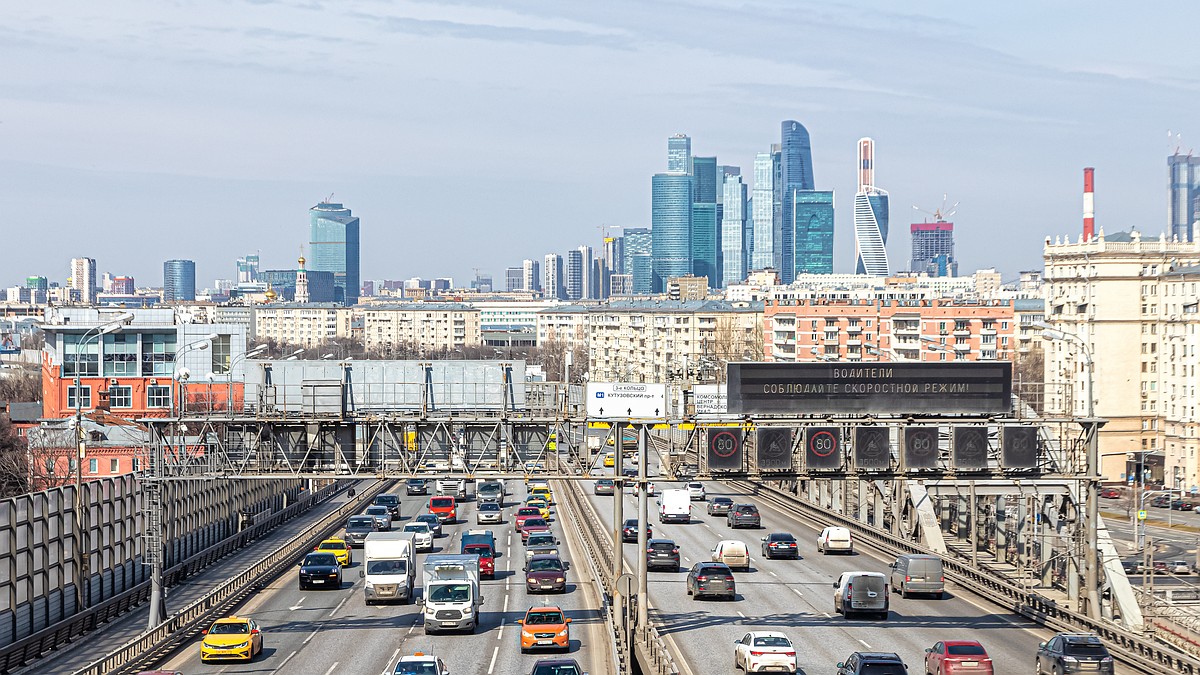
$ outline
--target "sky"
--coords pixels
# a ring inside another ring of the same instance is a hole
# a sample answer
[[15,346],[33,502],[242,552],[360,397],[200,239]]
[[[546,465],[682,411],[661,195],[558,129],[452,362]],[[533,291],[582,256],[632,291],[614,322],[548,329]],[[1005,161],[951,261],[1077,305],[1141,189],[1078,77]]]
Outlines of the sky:
[[307,209],[331,195],[362,219],[362,279],[452,276],[463,285],[479,270],[502,284],[504,268],[587,244],[599,249],[603,228],[649,227],[651,175],[665,170],[667,136],[686,132],[697,155],[714,155],[751,177],[754,155],[778,141],[782,119],[797,119],[812,135],[815,187],[836,191],[835,272],[853,272],[852,210],[856,140],[866,135],[876,140],[876,183],[891,194],[889,253],[894,270],[908,266],[909,225],[948,201],[959,205],[953,219],[961,273],[995,266],[1008,281],[1021,270],[1040,269],[1044,238],[1081,233],[1082,168],[1096,167],[1096,225],[1108,233],[1133,227],[1156,237],[1166,225],[1166,155],[1200,145],[1200,44],[1178,27],[1200,25],[1200,3],[1173,3],[1162,11],[1118,2],[993,3],[653,0],[465,2],[354,0],[112,0],[106,3],[41,0],[7,6],[0,27],[0,200],[6,244],[0,247],[0,286],[16,285],[35,273],[65,282],[71,256],[95,257],[101,272],[135,276],[139,286],[161,286],[164,259],[194,259],[199,287],[233,275],[237,256],[260,251],[265,269],[291,269],[309,235]]

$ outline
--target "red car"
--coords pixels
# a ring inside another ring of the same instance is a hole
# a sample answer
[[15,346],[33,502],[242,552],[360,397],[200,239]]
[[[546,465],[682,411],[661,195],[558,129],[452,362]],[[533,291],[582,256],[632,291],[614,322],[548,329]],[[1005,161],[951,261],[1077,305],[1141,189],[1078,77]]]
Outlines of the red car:
[[523,521],[519,531],[521,535],[523,543],[526,542],[531,534],[537,532],[547,532],[551,531],[550,524],[538,516],[537,518],[529,518]]
[[1100,491],[1099,496],[1103,498],[1112,499],[1121,498],[1121,491],[1116,488],[1106,488]]
[[932,647],[925,650],[925,672],[935,675],[956,675],[960,674],[993,675],[993,664],[982,645],[978,641],[952,640],[939,642]]
[[541,519],[541,510],[535,507],[521,507],[515,512],[513,519],[515,529],[521,531],[524,521],[533,518]]
[[439,520],[443,522],[452,523],[456,521],[456,501],[454,497],[446,496],[434,496],[429,500],[428,507],[428,511],[437,516]]

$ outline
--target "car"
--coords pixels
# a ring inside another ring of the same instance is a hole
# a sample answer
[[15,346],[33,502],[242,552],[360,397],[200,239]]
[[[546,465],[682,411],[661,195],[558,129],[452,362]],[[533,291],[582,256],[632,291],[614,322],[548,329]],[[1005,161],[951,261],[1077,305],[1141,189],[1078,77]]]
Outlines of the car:
[[854,652],[844,661],[837,664],[837,675],[908,675],[907,666],[897,653],[871,652]]
[[1121,493],[1120,489],[1116,488],[1106,488],[1101,490],[1099,494],[1100,498],[1112,499],[1121,498]]
[[388,509],[394,519],[400,517],[401,513],[401,503],[397,495],[391,494],[380,494],[375,497],[373,504],[384,506]]
[[536,546],[527,546],[525,550],[525,558],[526,564],[534,555],[548,555],[559,556],[561,552],[556,544],[544,544]]
[[548,506],[554,506],[554,501],[553,494],[548,484],[542,483],[538,483],[536,484],[531,484],[528,489],[528,495],[533,496],[540,497],[546,502]]
[[798,542],[792,534],[784,532],[776,532],[761,538],[762,546],[762,555],[767,558],[771,559],[778,558],[790,558],[795,559],[799,558],[798,546]]
[[588,673],[582,669],[579,663],[573,658],[564,658],[560,659],[541,659],[536,662],[530,671],[530,675],[588,675]]
[[732,600],[736,598],[736,586],[733,574],[729,567],[723,563],[709,562],[698,562],[690,568],[686,582],[686,592],[695,600],[704,595],[712,595],[726,597]]
[[556,606],[530,607],[523,619],[517,620],[522,626],[520,637],[520,646],[522,653],[535,649],[560,649],[568,652],[570,648],[570,618],[566,617],[562,609]]
[[733,505],[733,500],[728,497],[717,496],[711,499],[706,506],[707,514],[714,516],[726,516]]
[[[621,474],[624,478],[629,479],[634,479],[638,478],[638,469],[631,467],[626,467],[622,469]],[[632,482],[626,481],[626,486],[631,486]]]
[[477,524],[494,523],[503,523],[503,511],[500,505],[494,502],[479,503],[476,509],[477,519]]
[[706,499],[706,492],[703,484],[698,482],[692,482],[687,484],[686,489],[688,490],[689,496],[692,501],[702,501]]
[[536,532],[531,534],[525,543],[528,547],[547,546],[555,546],[559,544],[559,541],[551,531],[546,531],[542,532]]
[[203,638],[200,645],[200,662],[236,660],[250,661],[263,650],[263,633],[259,624],[254,619],[243,617],[231,616],[215,620],[203,633]]
[[993,675],[993,664],[985,649],[978,641],[962,640],[939,641],[925,651],[925,673],[932,675],[955,675],[966,674]]
[[1170,569],[1165,561],[1155,561],[1153,563],[1152,572],[1155,574],[1170,574]]
[[671,539],[658,538],[648,540],[646,553],[647,569],[665,568],[674,571],[678,571],[680,567],[680,551],[678,545]]
[[[634,518],[630,518],[625,520],[622,527],[622,541],[626,543],[637,542],[639,537],[639,526],[638,519]],[[653,534],[652,526],[647,525],[647,539],[651,538]]]
[[1200,505],[1198,505],[1193,508],[1193,512],[1198,513],[1200,513]]
[[1191,574],[1191,566],[1186,560],[1178,560],[1171,563],[1171,570],[1173,574]]
[[441,495],[430,497],[427,507],[427,511],[435,515],[444,523],[452,523],[456,522],[457,516],[457,502],[455,496]]
[[391,529],[392,521],[392,515],[386,506],[369,505],[363,513],[376,519],[376,523],[380,530],[386,531]]
[[549,523],[545,520],[541,518],[528,518],[521,523],[520,532],[523,544],[527,543],[528,538],[532,533],[539,532],[549,532],[551,529]]
[[531,497],[526,500],[525,506],[538,509],[541,518],[548,521],[550,518],[550,508],[548,503],[543,498]]
[[756,506],[748,503],[742,503],[733,505],[727,514],[727,524],[732,530],[741,527],[757,528],[761,527],[761,517]]
[[594,482],[594,494],[597,495],[611,496],[615,495],[615,480],[607,478],[601,478]]
[[405,481],[406,494],[410,496],[415,495],[428,495],[428,480],[416,478],[412,478]]
[[848,619],[855,614],[873,614],[882,620],[888,620],[890,608],[889,588],[886,576],[882,573],[865,571],[843,572],[833,584],[834,590],[833,600],[835,611]]
[[433,544],[433,534],[429,527],[428,523],[419,521],[414,521],[406,523],[402,531],[405,533],[411,533],[413,548],[419,551],[432,551],[434,547]]
[[1189,500],[1181,499],[1173,499],[1170,503],[1170,509],[1175,510],[1185,510],[1189,511],[1193,510],[1195,505]]
[[940,599],[944,597],[945,586],[943,565],[940,557],[926,554],[904,554],[897,557],[896,561],[889,566],[890,570],[889,583],[904,599],[916,594],[922,594]]
[[334,552],[309,552],[299,564],[298,579],[298,586],[299,590],[314,588],[340,589],[342,581],[341,565]]
[[1171,503],[1171,499],[1166,496],[1155,496],[1150,502],[1150,506],[1157,508],[1168,508]]
[[1136,560],[1122,560],[1121,562],[1123,570],[1127,574],[1135,573],[1141,571],[1141,563]]
[[441,659],[421,652],[417,652],[412,655],[399,658],[392,675],[449,675],[449,670]]
[[418,514],[414,519],[414,522],[424,522],[428,524],[434,536],[439,537],[443,535],[441,520],[436,514],[428,513]]
[[609,452],[604,455],[603,462],[604,467],[615,467],[615,453]]
[[849,529],[844,527],[833,526],[824,528],[817,538],[816,543],[817,551],[826,556],[833,551],[853,555],[853,539]]
[[541,518],[540,509],[535,507],[523,506],[517,509],[513,518],[515,528],[519,531],[521,528],[524,521],[533,518]]
[[782,633],[774,631],[757,631],[746,633],[741,640],[734,641],[734,669],[742,669],[749,674],[766,671],[796,673],[798,667],[796,650],[789,638]]
[[[656,486],[654,482],[647,481],[647,496],[655,496],[657,492]],[[635,495],[639,493],[639,485],[636,483],[632,483],[632,490]]]
[[746,572],[750,571],[750,557],[748,547],[745,543],[737,540],[721,540],[711,550],[711,561],[724,563],[731,568],[739,569]]
[[345,540],[338,538],[332,538],[321,541],[313,550],[316,551],[333,553],[341,566],[346,567],[351,566],[351,549]]
[[1051,673],[1055,675],[1068,672],[1079,672],[1085,669],[1103,675],[1114,675],[1114,660],[1098,636],[1090,633],[1057,633],[1053,638],[1040,644],[1035,659],[1035,674],[1040,675]]
[[347,544],[353,547],[362,547],[367,536],[372,532],[378,531],[375,519],[369,516],[356,515],[348,518],[344,531],[343,537]]
[[570,569],[570,564],[561,560],[558,555],[534,555],[526,563],[524,568],[527,592],[566,592],[566,571]]
[[689,480],[699,474],[699,467],[695,464],[681,464],[676,467],[674,475],[679,480]]

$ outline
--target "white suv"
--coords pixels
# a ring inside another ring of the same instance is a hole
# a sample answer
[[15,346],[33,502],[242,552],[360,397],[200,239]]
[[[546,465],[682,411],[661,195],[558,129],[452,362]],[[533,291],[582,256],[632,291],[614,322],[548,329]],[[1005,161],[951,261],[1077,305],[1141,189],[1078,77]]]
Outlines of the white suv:
[[703,484],[698,482],[687,483],[687,488],[691,501],[702,501],[706,499],[706,493]]

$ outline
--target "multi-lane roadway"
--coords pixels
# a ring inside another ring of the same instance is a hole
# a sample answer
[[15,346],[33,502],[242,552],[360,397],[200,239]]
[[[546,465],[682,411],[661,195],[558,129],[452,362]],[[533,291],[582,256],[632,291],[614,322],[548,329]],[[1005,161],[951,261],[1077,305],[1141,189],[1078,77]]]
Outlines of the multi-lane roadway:
[[[365,605],[361,578],[362,549],[354,550],[352,566],[344,570],[342,588],[326,591],[298,590],[295,573],[286,574],[261,590],[237,614],[255,618],[264,629],[264,652],[249,663],[200,664],[197,644],[188,646],[162,667],[190,673],[276,673],[294,675],[390,674],[400,656],[421,652],[442,657],[451,673],[488,675],[528,673],[538,659],[556,655],[520,654],[518,620],[533,605],[558,605],[572,618],[570,655],[593,675],[607,672],[609,638],[586,561],[571,566],[566,594],[527,594],[523,574],[524,553],[519,534],[514,531],[511,518],[516,502],[524,500],[525,486],[511,480],[504,524],[476,525],[474,500],[460,506],[457,523],[443,525],[443,535],[435,540],[435,553],[459,553],[460,536],[469,528],[492,529],[497,541],[496,579],[482,581],[482,625],[474,634],[424,634],[418,604]],[[401,496],[402,514],[392,528],[398,530],[417,513],[424,512],[428,497],[405,495],[402,484],[392,492]],[[551,526],[566,546],[565,560],[573,560],[572,541],[559,518]],[[426,554],[418,554],[418,565]],[[418,573],[418,598],[421,581]]]

